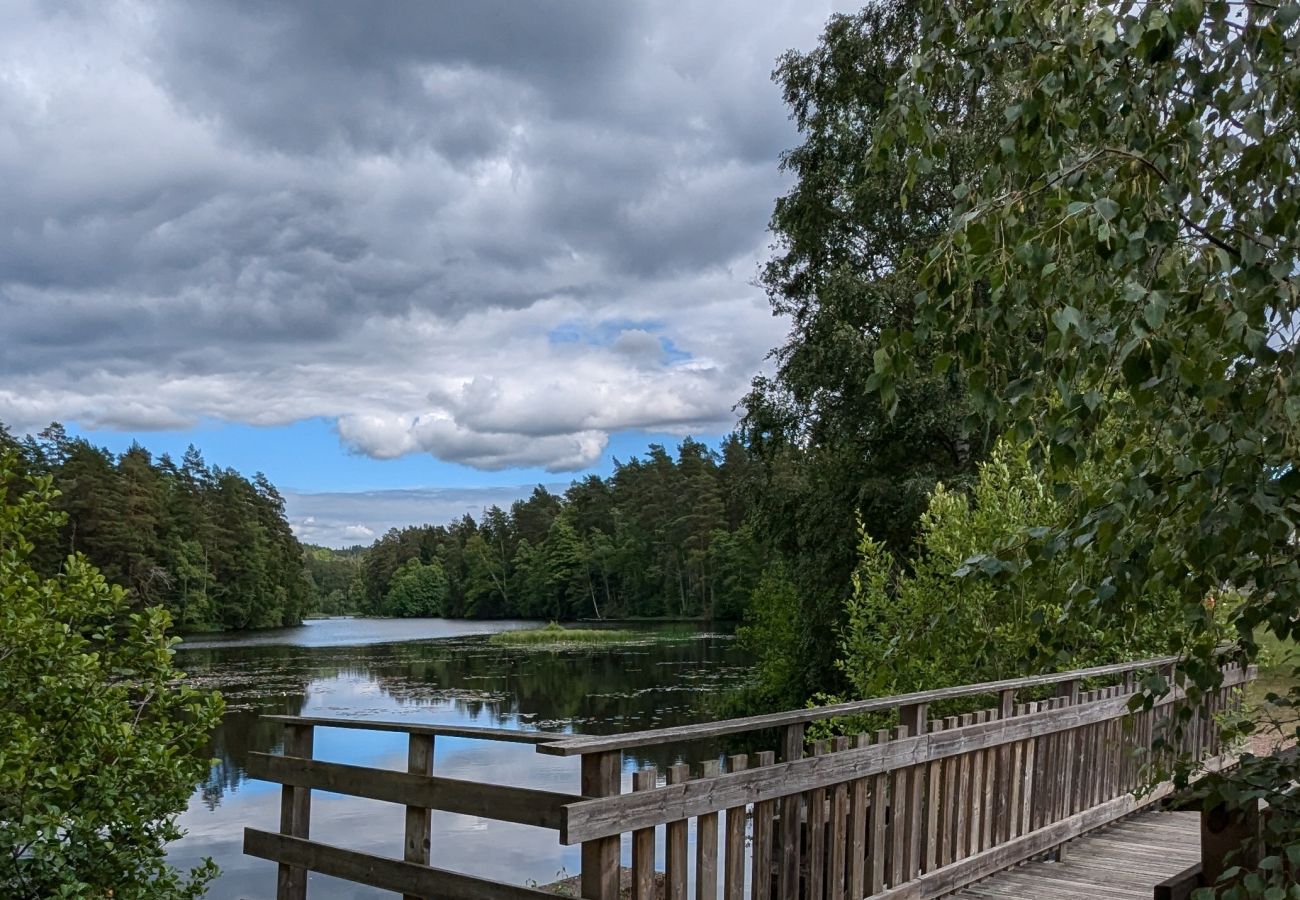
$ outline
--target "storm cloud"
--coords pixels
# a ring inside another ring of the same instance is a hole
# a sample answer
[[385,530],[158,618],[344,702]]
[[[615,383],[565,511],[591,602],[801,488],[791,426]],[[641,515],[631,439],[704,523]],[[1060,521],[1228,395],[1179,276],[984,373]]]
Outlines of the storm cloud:
[[490,470],[526,465],[571,472],[592,464],[617,430],[718,431],[734,422],[733,406],[784,330],[752,281],[766,250],[766,220],[784,185],[777,158],[796,138],[768,72],[787,46],[811,46],[832,6],[818,3],[516,2],[110,2],[88,4],[10,0],[0,47],[0,419],[22,430],[58,419],[111,430],[175,429],[206,418],[271,426],[319,416],[334,420],[346,447],[382,459],[420,452]]

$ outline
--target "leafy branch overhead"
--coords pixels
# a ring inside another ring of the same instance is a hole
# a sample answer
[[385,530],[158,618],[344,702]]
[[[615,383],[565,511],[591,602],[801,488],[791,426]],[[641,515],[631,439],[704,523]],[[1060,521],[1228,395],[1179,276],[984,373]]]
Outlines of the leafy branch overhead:
[[[972,411],[1033,448],[1058,491],[1076,493],[1075,513],[1064,525],[1017,537],[1025,552],[1010,548],[988,567],[1001,577],[1071,561],[1081,574],[1066,591],[1063,621],[1111,622],[1172,591],[1180,600],[1177,622],[1193,655],[1184,672],[1202,689],[1216,679],[1207,599],[1228,586],[1246,594],[1234,615],[1237,632],[1250,652],[1261,628],[1287,640],[1300,636],[1300,571],[1294,539],[1300,512],[1296,322],[1300,268],[1300,5],[1293,3],[1069,3],[1007,0],[990,3],[922,3],[922,40],[909,71],[899,78],[873,138],[871,164],[901,171],[900,206],[913,204],[929,173],[947,164],[958,125],[944,100],[960,89],[979,96],[995,85],[1008,96],[998,138],[954,191],[950,222],[929,248],[905,261],[917,271],[914,314],[884,336],[875,355],[871,389],[886,400],[918,368],[913,346],[936,343],[935,371],[954,366],[968,381]],[[1074,473],[1084,463],[1109,476],[1080,484]]]

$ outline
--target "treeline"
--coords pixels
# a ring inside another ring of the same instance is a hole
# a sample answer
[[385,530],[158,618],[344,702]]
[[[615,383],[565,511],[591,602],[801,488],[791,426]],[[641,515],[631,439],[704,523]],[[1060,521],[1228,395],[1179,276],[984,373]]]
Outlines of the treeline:
[[[468,515],[447,525],[427,525],[390,530],[358,558],[348,551],[311,551],[307,564],[322,593],[325,610],[401,616],[520,617],[556,619],[628,617],[702,617],[732,619],[742,616],[762,564],[748,524],[744,486],[750,462],[742,443],[731,437],[716,451],[688,437],[678,447],[675,459],[662,445],[651,445],[645,457],[618,464],[611,478],[590,476],[574,482],[561,496],[541,486],[506,510],[491,506],[478,522]],[[344,573],[351,578],[345,592],[338,581]]]
[[0,423],[0,450],[17,450],[21,467],[30,474],[50,476],[60,494],[54,506],[67,516],[57,541],[45,542],[38,548],[38,564],[52,574],[67,554],[80,551],[111,581],[128,588],[141,605],[162,605],[170,611],[179,631],[275,627],[299,623],[311,604],[311,588],[304,565],[303,550],[285,518],[283,498],[260,472],[251,481],[235,471],[208,464],[192,445],[179,463],[165,454],[155,458],[138,443],[119,456],[66,433],[60,425],[52,425],[37,436],[15,440]]

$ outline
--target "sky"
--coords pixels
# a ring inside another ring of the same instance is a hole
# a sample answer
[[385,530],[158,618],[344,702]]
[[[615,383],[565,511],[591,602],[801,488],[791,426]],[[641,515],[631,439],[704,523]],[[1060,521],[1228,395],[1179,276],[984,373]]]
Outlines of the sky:
[[801,0],[762,3],[577,0],[456,2],[253,0],[73,3],[56,0],[0,0],[0,421],[19,434],[57,420],[100,445],[178,453],[192,442],[215,464],[265,473],[285,492],[290,520],[302,539],[337,546],[369,541],[392,525],[443,521],[527,494],[537,482],[556,486],[687,434],[715,442],[736,424],[736,404],[787,330],[754,282],[772,241],[766,227],[774,201],[790,184],[778,161],[798,139],[770,72],[783,50],[811,47],[836,3]]

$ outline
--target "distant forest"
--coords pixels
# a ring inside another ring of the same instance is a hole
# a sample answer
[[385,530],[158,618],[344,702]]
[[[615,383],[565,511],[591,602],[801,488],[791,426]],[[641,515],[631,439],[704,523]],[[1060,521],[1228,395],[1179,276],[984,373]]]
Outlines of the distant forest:
[[52,573],[67,553],[82,552],[112,581],[127,587],[142,605],[165,605],[180,631],[255,629],[298,624],[306,615],[352,613],[381,616],[516,617],[556,619],[636,617],[740,619],[763,565],[743,497],[751,460],[737,437],[728,438],[717,451],[687,437],[672,456],[662,445],[651,445],[645,457],[617,463],[612,477],[587,476],[557,495],[540,486],[506,510],[491,506],[478,521],[468,515],[450,523],[393,529],[370,546],[339,550],[300,544],[287,522],[282,495],[261,473],[250,479],[233,470],[208,464],[194,446],[178,461],[136,445],[118,455],[71,436],[56,423],[35,436],[15,438],[0,423],[0,450],[13,449],[29,474],[49,476],[60,493],[56,506],[68,516],[57,541],[42,543],[40,565]]
[[574,482],[561,496],[541,487],[506,510],[491,506],[478,521],[468,515],[447,525],[425,525],[391,530],[369,547],[342,551],[308,547],[307,567],[323,613],[353,612],[383,616],[516,617],[557,619],[633,617],[690,617],[736,619],[742,615],[763,565],[747,519],[743,488],[751,461],[739,439],[730,437],[716,451],[689,437],[680,443],[675,458],[661,445],[650,445],[646,456],[617,464],[608,480],[594,475]]
[[67,434],[60,425],[52,425],[37,436],[15,440],[0,423],[0,450],[17,450],[22,468],[33,475],[50,477],[60,494],[54,505],[67,516],[57,540],[41,542],[37,550],[39,566],[52,574],[67,554],[80,551],[111,581],[128,588],[141,605],[165,605],[180,631],[262,628],[298,624],[310,609],[313,594],[301,547],[284,516],[284,500],[261,473],[249,480],[236,471],[207,464],[192,446],[179,463],[165,454],[156,458],[139,444],[118,455]]

